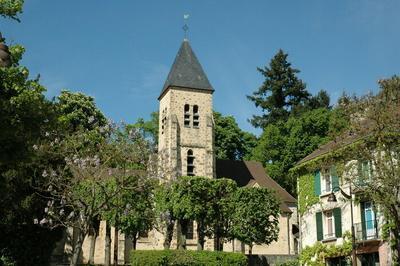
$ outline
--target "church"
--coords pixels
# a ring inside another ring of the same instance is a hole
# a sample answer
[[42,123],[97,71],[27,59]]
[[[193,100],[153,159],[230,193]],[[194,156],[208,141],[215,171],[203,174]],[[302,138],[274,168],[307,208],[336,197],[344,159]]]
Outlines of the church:
[[[188,40],[184,39],[178,52],[165,83],[158,98],[159,102],[159,130],[158,153],[163,179],[174,179],[180,176],[202,176],[212,178],[229,178],[235,181],[239,186],[256,187],[265,187],[275,190],[281,201],[281,214],[279,218],[279,236],[277,241],[267,245],[253,245],[253,254],[272,255],[296,255],[298,248],[298,232],[296,199],[292,196],[267,175],[261,163],[253,161],[243,161],[219,160],[215,158],[213,107],[213,94],[214,90],[207,77]],[[82,262],[87,263],[92,255],[95,264],[104,263],[105,249],[105,221],[101,221],[98,236],[86,236],[82,249]],[[155,229],[137,240],[137,249],[163,249],[163,235]],[[120,233],[118,238],[118,260],[122,264],[129,260],[129,253],[132,248],[132,242]],[[234,240],[223,244],[223,250],[230,252],[243,252],[248,253],[248,247],[238,241]],[[196,249],[196,224],[192,222],[187,237],[187,249]],[[214,250],[214,241],[209,239],[205,244],[205,250]],[[111,261],[113,260],[114,234],[115,230],[111,229]],[[64,245],[64,252],[70,250],[72,246]],[[171,247],[176,246],[176,237],[174,237]]]

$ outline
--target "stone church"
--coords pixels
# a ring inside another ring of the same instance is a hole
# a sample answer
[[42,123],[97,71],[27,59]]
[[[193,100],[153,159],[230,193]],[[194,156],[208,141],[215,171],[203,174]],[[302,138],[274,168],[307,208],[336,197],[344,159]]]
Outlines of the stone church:
[[[179,176],[203,176],[213,178],[232,178],[239,186],[258,187],[266,187],[276,191],[281,200],[281,215],[279,219],[280,232],[278,240],[269,245],[254,245],[252,254],[282,255],[297,254],[297,243],[298,233],[296,199],[292,196],[267,175],[261,163],[252,161],[241,161],[221,160],[215,159],[214,144],[213,96],[214,90],[209,81],[190,45],[188,40],[184,39],[179,50],[165,83],[158,98],[159,102],[159,136],[158,153],[163,170],[164,178],[173,179]],[[86,236],[83,246],[82,259],[83,264],[89,261],[89,256],[93,256],[95,264],[104,263],[105,233],[105,221],[101,221],[98,236]],[[163,249],[163,234],[154,230],[137,240],[137,249]],[[125,239],[124,234],[119,234],[118,241],[118,258],[121,264],[128,261],[132,241]],[[224,243],[223,250],[234,252],[248,252],[248,247],[235,240],[229,243]],[[190,227],[187,237],[187,249],[196,249],[195,222]],[[211,239],[205,243],[205,249],[214,250],[214,243]],[[111,261],[113,260],[114,230],[111,230],[112,234],[111,253]],[[66,244],[63,249],[71,249]],[[176,242],[176,240],[172,242],[172,248]]]

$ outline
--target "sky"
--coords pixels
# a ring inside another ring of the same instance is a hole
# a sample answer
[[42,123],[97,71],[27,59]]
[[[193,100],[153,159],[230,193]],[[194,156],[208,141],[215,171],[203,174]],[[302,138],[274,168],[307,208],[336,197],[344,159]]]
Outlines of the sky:
[[26,51],[22,64],[28,67],[32,77],[41,76],[41,81],[47,88],[46,96],[50,98],[57,96],[62,89],[82,92],[94,97],[97,105],[107,117],[117,122],[134,123],[140,116],[148,120],[151,112],[158,110],[158,97],[183,38],[184,14],[190,14],[188,38],[214,89],[214,109],[226,115],[233,115],[242,129],[258,134],[260,130],[252,127],[248,120],[252,115],[261,113],[246,97],[258,89],[263,82],[263,78],[256,68],[266,66],[280,48],[289,54],[288,59],[294,67],[301,71],[298,76],[307,84],[307,89],[314,94],[323,89],[327,90],[333,104],[342,93],[361,95],[378,90],[377,80],[400,74],[400,0],[316,0],[298,1],[282,0],[278,1],[186,0],[120,0],[116,1],[96,0],[26,0],[20,23],[0,17],[0,30],[7,39],[7,44],[24,44]]

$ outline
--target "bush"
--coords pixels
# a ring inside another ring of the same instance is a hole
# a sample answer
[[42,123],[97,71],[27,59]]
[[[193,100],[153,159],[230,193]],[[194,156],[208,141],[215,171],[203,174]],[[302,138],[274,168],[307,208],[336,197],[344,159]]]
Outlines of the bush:
[[166,266],[170,265],[179,266],[201,266],[205,265],[218,266],[247,266],[247,260],[246,256],[240,253],[234,253],[215,251],[201,251],[179,250],[133,250],[131,256],[131,265],[134,266],[144,265],[155,266]]
[[291,261],[287,261],[283,263],[279,264],[279,266],[298,266],[300,265],[298,260],[289,260]]

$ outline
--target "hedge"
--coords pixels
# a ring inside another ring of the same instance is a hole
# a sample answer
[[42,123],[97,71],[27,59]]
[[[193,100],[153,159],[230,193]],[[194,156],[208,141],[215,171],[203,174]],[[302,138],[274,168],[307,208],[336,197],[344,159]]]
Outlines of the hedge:
[[202,251],[180,250],[134,250],[131,254],[131,266],[138,266],[146,265],[153,266],[166,266],[170,265],[179,266],[199,266],[203,265],[220,266],[247,266],[247,258],[244,254],[216,251]]

